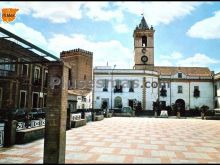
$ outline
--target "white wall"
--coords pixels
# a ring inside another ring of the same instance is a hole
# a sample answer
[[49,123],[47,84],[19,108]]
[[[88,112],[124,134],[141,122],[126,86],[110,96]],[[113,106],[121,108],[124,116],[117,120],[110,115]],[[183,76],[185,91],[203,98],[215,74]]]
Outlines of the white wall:
[[84,108],[89,109],[87,108],[92,108],[92,91],[88,93],[85,97],[86,97],[86,101],[84,101],[82,100],[82,96],[77,96],[77,109],[82,109],[83,108],[83,104],[84,104]]
[[[178,99],[183,99],[185,102],[185,107],[188,111],[189,108],[202,107],[200,106],[205,105],[209,106],[210,109],[213,109],[213,83],[211,82],[173,82],[170,84],[171,90],[171,105]],[[161,97],[160,95],[160,101],[166,101],[166,106],[170,105],[170,88],[166,88],[167,90],[167,97]],[[197,98],[193,96],[194,88],[194,86],[199,86],[200,93],[200,97],[197,97]],[[182,86],[183,88],[183,93],[178,93],[178,86]]]
[[[116,93],[112,92],[112,100],[111,97],[111,82],[112,78],[111,75],[104,74],[106,75],[95,75],[95,79],[94,102],[94,108],[101,108],[102,99],[109,99],[109,108],[111,108],[111,99],[112,101],[112,108],[114,108],[114,99],[119,95],[122,99],[122,106],[128,106],[129,103],[129,99],[135,99],[142,102],[143,90],[142,86],[143,84],[143,75],[113,75],[114,86],[116,78],[117,79],[121,80],[124,84],[123,91],[122,93]],[[152,110],[152,104],[154,100],[155,102],[158,96],[158,89],[151,86],[152,81],[158,82],[158,78],[156,77],[149,76],[145,76],[147,81],[149,82],[148,86],[150,87],[146,89],[146,109],[148,110]],[[108,88],[108,92],[103,92],[103,87],[99,84],[101,84],[101,80],[105,80],[103,79],[108,79],[109,81]],[[126,82],[128,81],[126,80],[134,80],[135,82],[134,92],[129,92],[129,86]],[[115,89],[113,85],[112,91]]]
[[215,96],[215,101],[217,101],[218,107],[217,109],[220,109],[220,80],[219,80],[215,82],[215,85],[217,85],[217,96]]
[[[153,110],[153,101],[156,101],[158,97],[158,88],[152,88],[152,82],[158,82],[158,78],[155,76],[143,74],[136,74],[137,70],[131,70],[127,72],[131,73],[130,74],[122,73],[124,71],[119,71],[117,75],[116,70],[113,76],[114,84],[116,79],[121,79],[122,83],[126,80],[135,80],[136,84],[138,81],[138,87],[134,88],[134,92],[129,92],[129,87],[123,87],[123,93],[116,93],[112,92],[112,100],[111,97],[111,85],[112,75],[109,73],[103,73],[105,71],[99,72],[103,74],[95,74],[95,78],[94,101],[94,108],[101,108],[102,99],[109,99],[109,108],[111,108],[111,99],[112,101],[112,108],[114,108],[114,101],[115,97],[119,96],[122,98],[122,102],[123,106],[128,106],[128,99],[136,99],[137,101],[141,101],[143,106],[143,88],[140,86],[143,85],[143,77],[146,77],[146,81],[149,82],[146,91],[146,110]],[[167,97],[160,97],[160,101],[166,101],[167,106],[176,102],[177,99],[183,99],[185,102],[185,107],[187,110],[191,108],[195,108],[196,106],[200,107],[203,105],[207,105],[211,109],[213,109],[213,82],[206,82],[203,80],[198,81],[189,80],[192,82],[173,82],[166,87],[167,91]],[[100,85],[101,81],[105,79],[109,79],[108,92],[103,92],[103,86]],[[199,86],[200,93],[200,97],[194,97],[193,94],[194,90],[194,86]],[[178,86],[182,86],[183,93],[178,93]],[[113,85],[112,91],[115,89]],[[177,77],[177,74],[173,75]],[[170,88],[171,90],[171,96],[170,93]],[[185,76],[183,73],[183,77]],[[171,103],[170,101],[171,98]]]

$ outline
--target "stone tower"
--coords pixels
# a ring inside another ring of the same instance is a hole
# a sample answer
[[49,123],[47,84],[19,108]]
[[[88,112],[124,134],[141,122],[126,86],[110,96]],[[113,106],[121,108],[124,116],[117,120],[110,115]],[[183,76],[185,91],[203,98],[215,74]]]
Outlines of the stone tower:
[[71,87],[74,89],[81,89],[87,86],[89,88],[91,88],[92,77],[93,59],[93,53],[82,49],[75,49],[67,51],[63,51],[60,53],[60,57],[63,61],[68,62],[71,67],[70,79],[71,81]]
[[133,35],[134,39],[134,63],[135,61],[134,69],[140,69],[149,70],[153,70],[154,68],[154,33],[155,31],[152,26],[149,28],[144,17],[142,17],[142,19],[140,23],[136,28],[134,31]]

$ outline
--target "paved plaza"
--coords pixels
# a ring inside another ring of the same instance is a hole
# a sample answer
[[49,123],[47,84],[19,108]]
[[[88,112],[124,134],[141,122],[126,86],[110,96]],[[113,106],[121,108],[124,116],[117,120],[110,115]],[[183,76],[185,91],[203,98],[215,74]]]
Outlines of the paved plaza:
[[[87,123],[87,125],[79,128],[73,128],[66,132],[67,137],[65,163],[220,163],[220,122],[216,120],[186,119],[148,118],[135,117],[131,118],[127,117],[114,117],[110,118],[106,118],[101,121]],[[0,163],[43,163],[43,150],[44,140],[42,139],[23,145],[15,145],[10,148],[0,148]]]

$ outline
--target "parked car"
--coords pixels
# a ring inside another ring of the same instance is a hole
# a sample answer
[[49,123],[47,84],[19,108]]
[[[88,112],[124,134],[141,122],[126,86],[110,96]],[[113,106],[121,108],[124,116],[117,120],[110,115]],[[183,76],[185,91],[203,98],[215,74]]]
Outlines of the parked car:
[[7,110],[5,118],[6,117],[7,119],[11,118],[9,119],[20,121],[24,121],[25,119],[26,114],[27,110],[26,108],[13,108],[9,110]]
[[32,120],[33,119],[45,118],[45,109],[43,108],[32,108],[30,112],[28,112],[28,116],[29,114]]

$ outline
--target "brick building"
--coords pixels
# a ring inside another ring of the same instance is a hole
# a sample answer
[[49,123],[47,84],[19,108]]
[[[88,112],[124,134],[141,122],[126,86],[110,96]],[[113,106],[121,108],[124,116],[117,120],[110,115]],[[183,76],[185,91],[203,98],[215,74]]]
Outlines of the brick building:
[[30,109],[33,108],[46,107],[47,89],[47,77],[48,71],[46,63],[28,63],[34,61],[50,61],[45,58],[28,49],[27,49],[20,45],[16,43],[6,39],[0,37],[0,63],[12,63],[10,64],[1,64],[0,67],[0,108],[4,108],[10,103],[11,107],[18,108],[26,108]]
[[69,63],[69,64],[71,67],[71,81],[70,88],[73,89],[77,89],[88,88],[88,90],[92,88],[86,84],[92,83],[91,82],[92,80],[92,76],[93,58],[93,53],[82,49],[74,49],[72,50],[66,51],[62,51],[60,54],[60,58],[65,62]]
[[[69,100],[69,105],[71,107],[76,107],[77,109],[92,108],[92,80],[93,60],[93,54],[92,52],[81,49],[77,48],[79,49],[75,49],[67,51],[61,51],[60,56],[61,60],[69,64],[71,68],[70,72],[70,78],[69,76],[70,81],[69,86],[69,96],[71,94],[76,96],[77,105],[71,105],[70,102],[73,102],[73,100]],[[68,97],[70,98],[74,98],[70,96]]]

